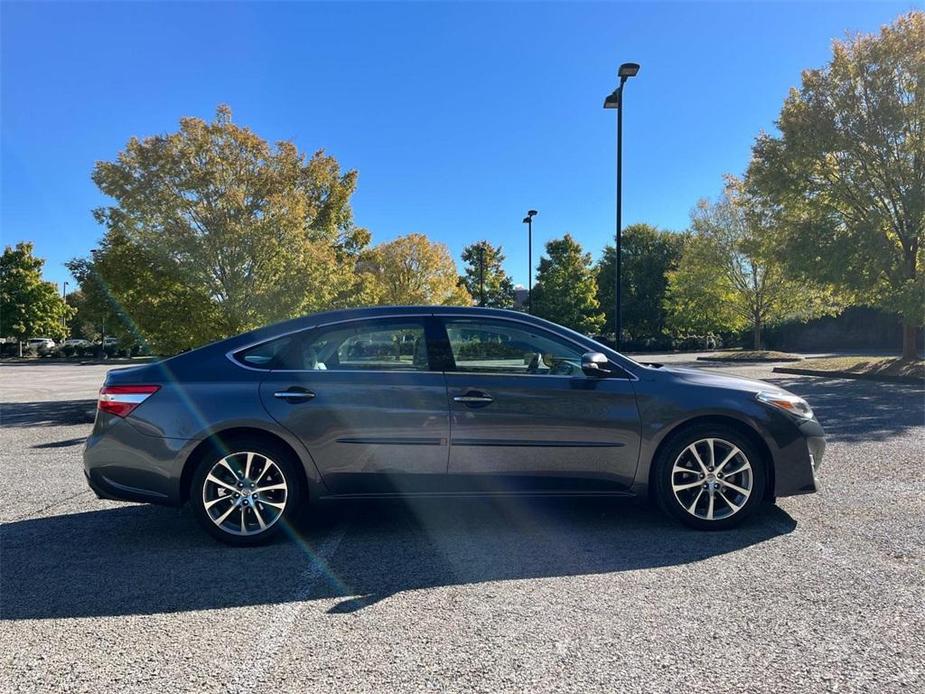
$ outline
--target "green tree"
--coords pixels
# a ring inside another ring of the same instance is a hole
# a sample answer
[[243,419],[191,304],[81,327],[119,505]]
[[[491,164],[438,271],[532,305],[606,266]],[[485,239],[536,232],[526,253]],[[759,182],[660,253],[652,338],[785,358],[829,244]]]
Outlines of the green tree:
[[455,264],[445,244],[431,242],[424,234],[412,233],[374,247],[364,253],[360,265],[364,302],[385,305],[472,305],[472,299],[464,287],[460,285]]
[[824,68],[803,71],[801,89],[790,91],[777,122],[779,135],[761,135],[755,144],[748,178],[752,194],[773,221],[777,239],[787,269],[801,276],[836,284],[860,302],[899,313],[904,323],[903,356],[914,359],[916,328],[925,322],[925,279],[923,273],[925,222],[925,13],[915,10],[884,27],[878,35],[861,35],[834,43],[832,60]]
[[562,238],[549,241],[546,245],[546,255],[540,259],[536,283],[533,289],[533,301],[532,312],[536,315],[556,322],[588,335],[598,334],[605,323],[596,294],[595,274],[591,264],[591,255],[583,252],[580,245],[569,233]]
[[0,336],[16,338],[20,345],[20,356],[23,340],[37,336],[61,339],[67,336],[66,321],[72,317],[74,312],[59,294],[56,285],[42,279],[44,260],[34,255],[32,242],[20,242],[15,247],[7,246],[0,258]]
[[[657,336],[663,333],[666,327],[666,316],[664,302],[667,286],[667,273],[677,267],[687,235],[658,229],[648,224],[633,224],[623,230],[621,239],[622,253],[622,318],[623,328],[634,339]],[[597,296],[599,303],[605,314],[606,326],[614,326],[615,288],[615,247],[608,244],[596,266]]]
[[190,330],[188,316],[194,316],[212,324],[221,324],[220,306],[194,286],[186,283],[176,264],[161,262],[160,256],[148,253],[142,246],[132,243],[116,230],[108,233],[90,259],[75,259],[66,264],[80,285],[79,315],[82,323],[94,335],[115,335],[123,345],[140,344],[157,353],[170,354],[198,346],[209,339],[208,327],[203,326],[198,333]]
[[807,318],[836,310],[837,306],[831,293],[807,282],[790,280],[767,244],[768,232],[760,223],[760,216],[750,212],[739,180],[729,177],[724,195],[715,204],[702,199],[692,214],[692,234],[676,269],[668,273],[667,309],[669,326],[677,330],[701,332],[752,330],[754,349],[760,349],[763,328],[789,318]]
[[299,152],[293,143],[284,141],[272,146],[250,130],[232,123],[230,109],[221,105],[213,122],[184,117],[178,132],[130,141],[115,161],[97,163],[92,176],[101,191],[115,200],[113,205],[95,210],[96,219],[106,227],[105,237],[92,263],[97,284],[124,326],[131,326],[159,351],[176,351],[278,320],[319,309],[353,304],[357,297],[356,259],[369,240],[369,233],[353,224],[349,200],[356,186],[356,171],[342,174],[336,160],[320,151],[309,157]]
[[[465,264],[464,274],[460,280],[468,292],[480,305],[498,308],[510,308],[514,302],[514,287],[511,278],[503,269],[504,256],[501,246],[495,246],[485,240],[464,247],[461,258]],[[482,289],[484,289],[484,301],[482,295]]]

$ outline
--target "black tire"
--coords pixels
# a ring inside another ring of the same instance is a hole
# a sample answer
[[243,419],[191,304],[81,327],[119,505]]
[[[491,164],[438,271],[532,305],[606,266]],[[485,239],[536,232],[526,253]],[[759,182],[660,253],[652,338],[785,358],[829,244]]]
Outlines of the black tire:
[[[199,524],[217,540],[233,546],[254,546],[268,543],[299,517],[305,494],[297,461],[287,449],[271,442],[243,437],[225,441],[212,447],[199,461],[193,475],[189,494],[190,504]],[[206,507],[207,499],[218,520],[228,511],[229,515],[220,527]],[[250,476],[245,478],[248,454],[252,454]],[[283,483],[286,488],[260,492],[264,487],[277,487]],[[218,477],[221,485],[208,478],[214,471],[213,478]],[[240,531],[242,521],[247,534]]]
[[[701,530],[724,530],[737,526],[758,509],[765,495],[767,475],[766,461],[749,439],[734,428],[720,425],[696,425],[675,433],[661,450],[654,464],[653,477],[654,496],[661,509],[670,516],[690,527]],[[732,452],[732,446],[742,454],[736,455],[722,468],[729,472],[743,471],[728,477],[721,471],[715,471],[724,458]],[[709,461],[710,439],[714,440],[714,457],[712,470]],[[693,453],[688,450],[693,445],[705,466],[701,467]],[[749,489],[747,497],[734,489]],[[675,491],[673,481],[680,487],[690,487]]]

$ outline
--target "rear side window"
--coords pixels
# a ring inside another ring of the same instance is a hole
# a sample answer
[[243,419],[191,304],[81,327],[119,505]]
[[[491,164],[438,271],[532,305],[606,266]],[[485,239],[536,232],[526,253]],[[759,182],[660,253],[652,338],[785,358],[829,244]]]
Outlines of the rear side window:
[[244,365],[252,368],[263,369],[285,368],[286,358],[296,339],[294,336],[289,335],[266,342],[238,352],[234,356],[235,360]]
[[414,319],[378,319],[337,324],[278,338],[235,353],[234,360],[250,368],[272,370],[340,370],[375,370],[424,371],[429,369],[428,354],[424,323]]
[[316,370],[408,370],[423,371],[429,368],[427,346],[423,322],[416,320],[390,319],[388,320],[360,321],[321,328],[306,339],[302,349],[304,368]]

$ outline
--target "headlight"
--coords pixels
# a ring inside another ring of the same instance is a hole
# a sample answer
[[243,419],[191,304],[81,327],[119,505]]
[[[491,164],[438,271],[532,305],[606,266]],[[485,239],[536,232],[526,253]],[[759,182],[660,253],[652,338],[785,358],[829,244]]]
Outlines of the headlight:
[[799,417],[809,419],[813,418],[813,412],[808,403],[800,397],[786,393],[764,392],[759,392],[756,397],[760,401],[786,411]]

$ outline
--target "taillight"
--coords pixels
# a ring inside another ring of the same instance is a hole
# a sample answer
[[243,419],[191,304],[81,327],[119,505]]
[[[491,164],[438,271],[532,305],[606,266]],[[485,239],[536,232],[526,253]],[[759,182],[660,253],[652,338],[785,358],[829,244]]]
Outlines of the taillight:
[[157,385],[123,385],[119,386],[105,386],[99,390],[98,410],[121,417],[126,417],[143,402],[161,387]]

